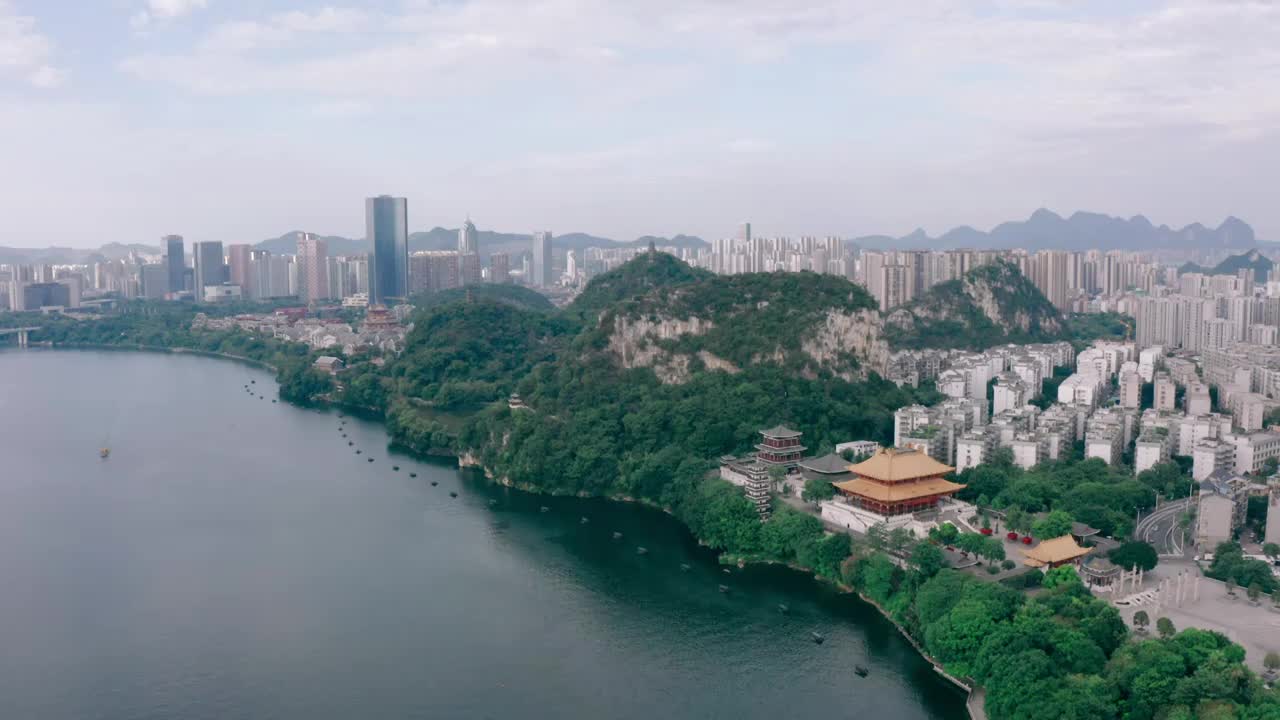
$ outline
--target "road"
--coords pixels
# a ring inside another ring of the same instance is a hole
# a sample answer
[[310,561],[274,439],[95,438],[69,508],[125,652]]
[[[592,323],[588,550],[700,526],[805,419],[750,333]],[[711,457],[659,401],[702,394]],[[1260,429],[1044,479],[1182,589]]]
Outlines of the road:
[[1183,546],[1183,532],[1179,525],[1179,519],[1188,508],[1192,507],[1196,498],[1192,497],[1168,502],[1153,510],[1151,514],[1141,519],[1136,529],[1135,536],[1155,547],[1159,555],[1184,557],[1189,549]]

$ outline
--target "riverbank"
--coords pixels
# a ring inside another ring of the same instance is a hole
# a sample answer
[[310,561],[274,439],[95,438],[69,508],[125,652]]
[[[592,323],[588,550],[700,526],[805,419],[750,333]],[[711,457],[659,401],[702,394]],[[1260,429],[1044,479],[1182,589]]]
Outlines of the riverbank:
[[279,369],[275,366],[260,360],[248,357],[226,353],[189,348],[143,345],[127,345],[96,343],[59,343],[49,342],[46,347],[55,350],[92,350],[122,352],[151,352],[167,354],[185,354],[230,360],[278,373]]

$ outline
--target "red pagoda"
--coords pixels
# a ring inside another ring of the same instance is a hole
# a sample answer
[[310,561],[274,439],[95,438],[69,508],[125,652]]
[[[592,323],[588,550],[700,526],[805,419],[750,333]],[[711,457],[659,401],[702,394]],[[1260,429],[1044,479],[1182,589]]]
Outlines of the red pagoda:
[[807,448],[800,444],[802,433],[780,425],[773,428],[759,431],[763,438],[757,446],[756,460],[766,465],[776,465],[791,469],[797,466],[803,453]]

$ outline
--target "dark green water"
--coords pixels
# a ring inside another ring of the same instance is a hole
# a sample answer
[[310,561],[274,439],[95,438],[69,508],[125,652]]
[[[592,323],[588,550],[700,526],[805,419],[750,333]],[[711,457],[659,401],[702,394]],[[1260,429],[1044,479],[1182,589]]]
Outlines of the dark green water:
[[[275,385],[268,374],[223,360],[135,353],[0,351],[0,718],[208,719],[499,718],[963,718],[963,697],[937,676],[874,610],[783,568],[723,572],[674,520],[652,510],[607,502],[539,497],[495,487],[456,467],[389,454],[381,426],[348,418],[346,439],[340,438],[339,416],[271,402]],[[853,676],[855,663],[871,668],[868,679]],[[826,635],[824,646],[809,641],[811,629]],[[113,448],[108,461],[97,457],[103,443]],[[244,392],[249,379],[266,400]]]

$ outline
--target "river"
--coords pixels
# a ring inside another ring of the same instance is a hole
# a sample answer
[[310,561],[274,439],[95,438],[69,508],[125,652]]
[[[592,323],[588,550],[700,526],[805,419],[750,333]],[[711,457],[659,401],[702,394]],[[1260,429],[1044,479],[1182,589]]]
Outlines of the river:
[[[225,360],[149,353],[11,350],[0,357],[0,718],[138,720],[474,718],[964,718],[963,695],[938,676],[873,608],[782,567],[723,571],[676,521],[654,510],[606,501],[542,497],[493,486],[471,471],[391,453],[381,425],[274,402],[275,384],[269,373]],[[852,674],[857,663],[871,670],[864,680]],[[826,635],[822,646],[810,641],[811,630]]]

